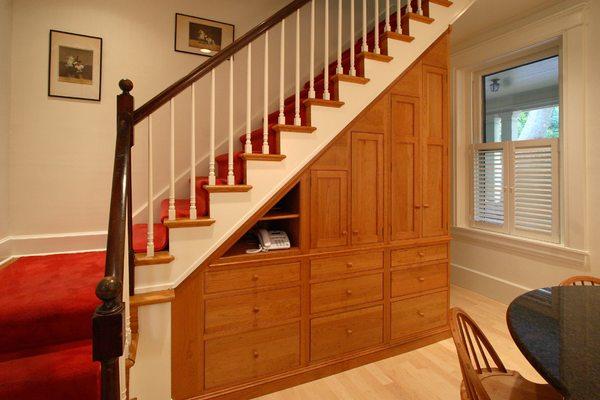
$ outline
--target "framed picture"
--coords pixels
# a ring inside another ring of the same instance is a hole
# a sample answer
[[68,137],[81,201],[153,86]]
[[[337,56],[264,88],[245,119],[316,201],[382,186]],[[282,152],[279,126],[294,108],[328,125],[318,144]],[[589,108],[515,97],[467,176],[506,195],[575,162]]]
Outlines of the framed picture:
[[50,30],[48,89],[48,96],[55,97],[101,101],[102,51],[102,38],[54,30]]
[[211,57],[234,41],[234,25],[177,13],[175,20],[175,51],[206,56]]

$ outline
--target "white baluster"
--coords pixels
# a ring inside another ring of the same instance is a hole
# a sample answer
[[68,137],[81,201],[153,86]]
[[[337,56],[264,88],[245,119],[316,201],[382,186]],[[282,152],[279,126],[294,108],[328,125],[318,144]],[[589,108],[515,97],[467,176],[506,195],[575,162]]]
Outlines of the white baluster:
[[147,235],[147,250],[146,252],[148,257],[154,257],[154,228],[153,224],[154,220],[153,213],[153,152],[152,125],[152,114],[148,118],[148,212]]
[[190,208],[189,212],[190,216],[189,218],[193,220],[197,219],[196,196],[195,185],[196,177],[195,152],[196,142],[195,138],[196,132],[196,104],[195,89],[196,85],[194,82],[191,87],[191,127],[190,150]]
[[268,136],[269,132],[268,113],[268,75],[269,71],[268,64],[269,42],[269,31],[266,31],[265,36],[264,61],[264,90],[263,107],[264,111],[263,118],[263,137],[262,154],[269,154],[269,149]]
[[362,52],[368,52],[367,33],[367,4],[366,0],[362,0]]
[[402,34],[403,34],[401,19],[402,21],[402,0],[397,0],[397,16],[396,14],[397,22],[397,30],[396,28],[397,33]]
[[295,57],[296,61],[295,70],[295,108],[294,125],[299,126],[301,125],[300,110],[300,12],[299,8],[296,12],[296,38]]
[[330,100],[329,85],[329,61],[328,63],[329,55],[329,0],[325,0],[325,15],[324,42],[324,87],[323,100]]
[[342,0],[338,0],[338,21],[337,34],[338,38],[337,49],[337,63],[336,74],[343,74],[342,57],[342,21],[343,23],[342,16]]
[[376,54],[380,54],[379,39],[379,0],[375,0],[374,3],[375,14],[374,17],[375,24],[374,39],[374,51]]
[[234,95],[233,86],[234,64],[234,59],[231,55],[229,62],[230,69],[229,78],[229,129],[228,152],[228,166],[227,185],[235,185],[235,178],[233,170],[234,165],[233,154],[233,140],[234,136],[233,117],[233,93]]
[[385,0],[385,32],[387,32],[391,31],[390,20],[390,2],[389,0]]
[[169,198],[168,219],[173,221],[176,217],[175,200],[175,97],[170,100],[170,166],[170,189]]
[[420,15],[424,14],[423,13],[422,6],[422,0],[417,0],[417,9],[416,13]]
[[215,166],[215,69],[211,69],[211,82],[210,105],[210,142],[209,147],[210,147],[209,170],[209,185],[216,185]]
[[311,0],[311,7],[310,14],[311,12],[310,31],[310,70],[309,72],[310,78],[308,97],[311,98],[315,98],[316,96],[314,85],[314,62],[315,56],[314,58],[315,38],[315,0]]
[[352,76],[356,76],[355,59],[355,0],[351,0],[351,10],[350,25],[351,29],[350,52],[350,65],[349,74]]
[[279,93],[279,110],[278,123],[283,125],[286,123],[285,119],[284,106],[285,108],[284,99],[284,81],[285,51],[285,18],[281,22],[280,57],[280,70]]
[[248,44],[247,67],[247,71],[246,102],[246,132],[245,153],[252,153],[251,132],[251,54],[252,44],[250,43]]

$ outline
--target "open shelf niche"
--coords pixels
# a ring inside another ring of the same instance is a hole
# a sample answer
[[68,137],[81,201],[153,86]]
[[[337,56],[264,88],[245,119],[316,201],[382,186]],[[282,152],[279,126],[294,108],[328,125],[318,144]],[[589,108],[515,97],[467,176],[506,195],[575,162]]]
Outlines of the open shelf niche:
[[[300,187],[301,183],[298,182],[272,207],[262,216],[254,226],[224,253],[222,257],[247,256],[257,256],[269,254],[275,254],[288,251],[298,250],[300,245],[300,215],[301,217]],[[258,240],[255,233],[258,229],[277,230],[285,231],[288,235],[291,245],[290,249],[280,250],[272,250],[268,252],[246,254],[246,250],[254,249],[258,248]]]

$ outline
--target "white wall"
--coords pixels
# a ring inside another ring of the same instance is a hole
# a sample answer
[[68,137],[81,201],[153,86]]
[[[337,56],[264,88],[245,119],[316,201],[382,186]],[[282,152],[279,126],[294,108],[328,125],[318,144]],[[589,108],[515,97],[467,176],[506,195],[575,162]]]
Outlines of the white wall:
[[9,232],[9,209],[8,205],[9,193],[9,132],[10,128],[9,124],[10,114],[10,60],[11,44],[12,22],[12,0],[0,0],[0,262],[8,255],[7,246],[4,244]]
[[[255,0],[247,3],[234,0],[115,1],[88,1],[60,0],[49,2],[22,0],[14,3],[12,11],[13,27],[12,37],[10,190],[0,190],[3,194],[10,192],[10,230],[14,254],[64,250],[70,250],[69,240],[80,239],[79,232],[84,232],[86,239],[73,244],[73,249],[103,246],[107,220],[115,136],[115,109],[119,78],[128,77],[136,84],[133,92],[138,106],[204,61],[203,57],[174,52],[173,47],[175,13],[179,12],[235,24],[237,38],[285,4],[287,0]],[[50,28],[103,37],[102,102],[95,102],[51,98],[47,96],[48,38]],[[5,12],[7,1],[2,1],[2,54],[11,40],[6,40],[4,20],[12,14]],[[5,140],[6,125],[4,116],[7,102],[2,100],[2,140]],[[136,146],[134,162],[144,157],[144,146]],[[136,177],[146,176],[137,167]],[[2,77],[8,68],[2,63]],[[2,99],[7,92],[2,85]],[[160,150],[162,139],[156,145]],[[181,157],[184,166],[187,159]]]
[[[596,72],[600,69],[600,55],[596,50],[596,38],[600,37],[600,2],[567,1],[557,6],[543,8],[519,21],[512,21],[503,28],[492,27],[486,32],[478,32],[479,42],[469,41],[468,47],[457,43],[457,49],[452,56],[455,142],[454,233],[455,239],[452,246],[452,282],[508,303],[517,295],[528,289],[554,285],[567,276],[588,274],[600,276],[600,215],[596,212],[600,202],[600,190],[594,183],[600,179],[600,138],[594,134],[600,127],[600,116],[597,112],[600,102],[596,89],[600,87],[600,78]],[[552,39],[560,36],[563,43],[563,71],[568,89],[563,92],[564,131],[561,159],[563,184],[573,185],[577,190],[570,190],[570,186],[564,187],[562,200],[564,219],[563,246],[542,245],[526,240],[514,240],[504,237],[491,238],[487,235],[468,230],[468,191],[465,185],[465,130],[471,117],[468,104],[461,110],[460,99],[465,98],[465,82],[461,82],[460,69],[466,66],[477,48],[480,54],[487,53],[491,61],[495,56],[490,55],[509,49],[516,50],[536,38]],[[588,6],[581,14],[565,13],[566,9],[575,10],[581,4]],[[576,85],[581,85],[580,90],[573,90]],[[519,34],[521,28],[528,29]]]

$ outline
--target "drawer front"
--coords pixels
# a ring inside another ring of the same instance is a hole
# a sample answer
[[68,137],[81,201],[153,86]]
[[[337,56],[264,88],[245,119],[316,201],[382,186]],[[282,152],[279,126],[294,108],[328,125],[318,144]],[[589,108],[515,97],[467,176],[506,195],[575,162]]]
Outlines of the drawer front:
[[232,290],[255,288],[284,283],[295,282],[300,280],[300,262],[279,265],[248,267],[249,268],[233,268],[229,270],[217,271],[206,272],[205,293],[214,293]]
[[205,342],[205,385],[207,389],[240,382],[289,370],[300,365],[300,328],[299,323],[287,325],[253,331],[242,334],[209,340]]
[[412,266],[393,271],[391,277],[391,287],[392,297],[396,297],[411,294],[418,293],[423,291],[445,287],[447,286],[447,262],[430,265],[420,265]]
[[316,318],[311,321],[311,360],[314,361],[374,346],[381,344],[383,340],[383,306],[380,305],[359,310],[342,313],[331,316]]
[[313,284],[311,286],[311,312],[314,313],[381,300],[383,297],[383,273],[375,274]]
[[300,316],[300,287],[292,287],[292,288],[272,290],[243,295],[231,296],[205,300],[205,330],[206,334],[260,327],[278,321]]
[[377,253],[372,253],[344,256],[313,260],[311,262],[311,279],[324,279],[342,275],[348,273],[365,271],[379,269],[383,268],[383,252],[375,252]]
[[437,293],[425,295],[395,302],[392,303],[391,310],[391,333],[392,339],[403,337],[414,333],[431,329],[443,326],[447,323],[448,311],[447,291]]
[[446,259],[448,256],[447,244],[442,244],[440,245],[424,246],[406,249],[397,250],[391,251],[391,265],[395,266],[425,262]]

